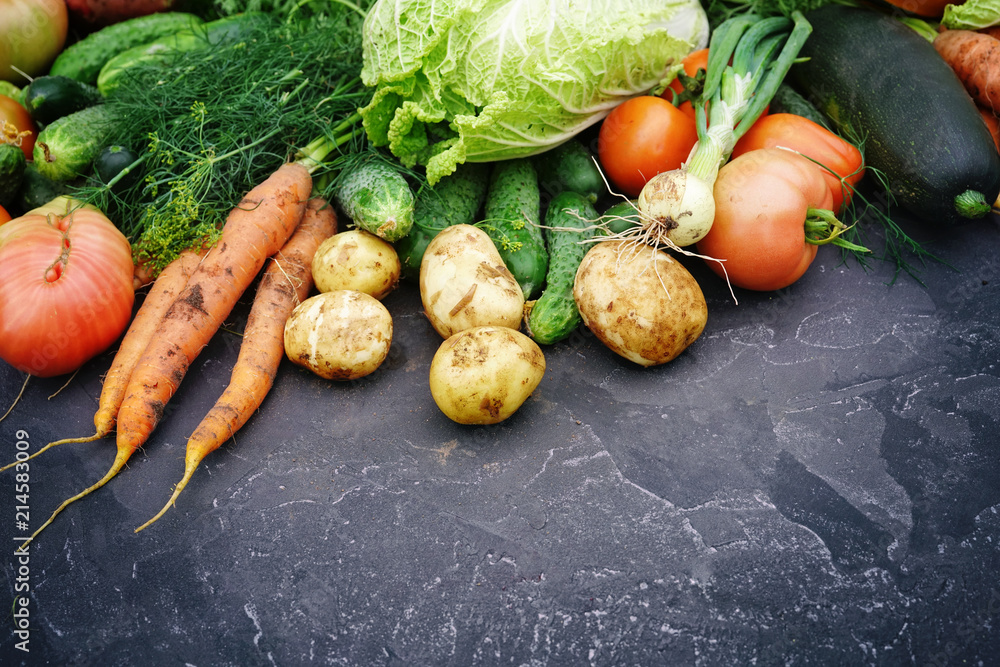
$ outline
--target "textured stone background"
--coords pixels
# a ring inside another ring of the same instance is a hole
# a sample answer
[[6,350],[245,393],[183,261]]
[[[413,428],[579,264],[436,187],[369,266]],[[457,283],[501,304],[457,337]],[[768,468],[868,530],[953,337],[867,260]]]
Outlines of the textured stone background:
[[[537,391],[514,417],[495,427],[461,427],[439,413],[427,390],[427,368],[439,340],[421,314],[417,292],[406,286],[386,300],[395,320],[396,336],[390,358],[375,375],[351,384],[330,384],[286,363],[262,411],[226,446],[211,456],[165,518],[141,534],[132,531],[160,508],[182,473],[184,440],[223,388],[240,343],[233,334],[221,334],[194,364],[163,425],[120,477],[62,514],[31,548],[31,654],[15,652],[10,613],[0,628],[0,658],[5,664],[380,665],[910,664],[929,665],[991,664],[1000,649],[1000,258],[1000,216],[952,230],[919,231],[950,268],[934,262],[921,269],[922,284],[877,264],[866,272],[827,247],[804,279],[778,294],[739,293],[739,305],[705,268],[692,265],[709,298],[710,320],[703,337],[670,365],[646,370],[619,360],[585,332],[546,351],[549,370]],[[57,397],[47,400],[64,379],[31,381],[23,401],[0,426],[0,453],[12,458],[15,429],[26,429],[36,447],[56,438],[87,434],[110,353],[94,361]],[[31,468],[31,517],[37,527],[60,501],[100,478],[114,457],[112,439],[62,447],[37,458]],[[13,478],[0,475],[0,541],[13,545]],[[22,377],[0,364],[0,403],[6,408]],[[14,558],[1,557],[7,599],[14,598]],[[245,304],[234,314],[233,329],[241,328]]]

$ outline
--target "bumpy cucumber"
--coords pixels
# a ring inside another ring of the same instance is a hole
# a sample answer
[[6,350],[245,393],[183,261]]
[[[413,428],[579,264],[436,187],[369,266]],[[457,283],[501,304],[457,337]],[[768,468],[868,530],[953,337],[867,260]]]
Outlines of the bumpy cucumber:
[[29,162],[26,166],[18,198],[17,207],[22,213],[43,206],[59,196],[69,194],[75,185],[80,184],[76,181],[55,181],[46,177],[39,172],[37,165],[33,162]]
[[6,96],[16,101],[21,104],[23,104],[23,90],[14,84],[9,82],[0,80],[0,95]]
[[102,28],[67,47],[57,56],[48,74],[68,77],[90,85],[96,85],[99,72],[105,63],[113,57],[126,50],[201,24],[202,20],[193,14],[178,12],[165,12],[125,20]]
[[480,226],[492,239],[506,265],[521,287],[526,300],[535,297],[544,285],[548,259],[540,225],[540,193],[536,171],[529,157],[495,162],[484,208],[484,219]]
[[771,101],[769,113],[789,113],[804,117],[824,127],[829,127],[829,121],[818,109],[796,90],[786,83],[782,83],[777,89]]
[[34,163],[42,176],[54,181],[68,181],[88,171],[94,160],[103,148],[115,122],[115,116],[105,105],[100,104],[81,110],[58,119],[43,129],[37,137],[33,154]]
[[535,157],[534,163],[538,176],[539,186],[543,197],[547,199],[555,196],[564,191],[572,191],[584,195],[593,204],[608,190],[590,151],[577,139],[572,139]]
[[595,224],[598,214],[586,196],[575,192],[565,191],[553,198],[546,212],[544,233],[548,246],[549,261],[545,289],[536,302],[527,302],[525,322],[527,332],[538,344],[552,344],[569,336],[582,321],[573,296],[574,279],[582,259],[591,246],[590,242],[599,232]]
[[409,233],[394,244],[402,266],[402,276],[407,279],[417,280],[423,255],[428,244],[441,229],[458,224],[473,224],[484,202],[489,181],[489,165],[484,163],[465,163],[458,166],[455,172],[441,179],[435,186],[425,188],[416,194],[413,225]]
[[0,141],[0,207],[9,208],[15,201],[22,184],[27,163],[24,153],[20,147]]
[[357,227],[376,235],[391,243],[404,238],[412,229],[415,200],[412,190],[400,172],[382,160],[371,159],[354,166],[340,177],[334,196],[344,211]]
[[107,95],[117,87],[119,79],[129,68],[139,63],[154,63],[168,58],[170,54],[207,47],[225,41],[241,39],[263,26],[273,23],[273,19],[266,14],[258,12],[252,13],[248,12],[216,20],[172,33],[148,43],[144,43],[121,52],[112,57],[101,67],[96,84],[102,94]]
[[636,201],[622,201],[608,207],[601,216],[599,224],[602,226],[602,232],[608,235],[617,234],[642,224]]

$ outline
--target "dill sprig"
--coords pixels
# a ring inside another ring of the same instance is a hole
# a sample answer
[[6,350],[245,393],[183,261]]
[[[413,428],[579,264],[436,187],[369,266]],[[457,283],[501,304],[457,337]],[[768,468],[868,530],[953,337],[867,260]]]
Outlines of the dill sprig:
[[133,245],[134,257],[158,271],[185,249],[215,240],[230,211],[239,203],[245,193],[311,142],[322,140],[325,151],[310,167],[322,172],[322,158],[365,149],[364,133],[356,111],[370,99],[370,91],[361,83],[361,17],[346,8],[341,15],[313,16],[307,21],[273,21],[242,40],[206,46],[198,50],[174,53],[162,62],[134,65],[105,103],[119,120],[108,142],[129,147],[142,155],[131,168],[144,174],[136,184],[121,190],[94,181],[76,194],[111,214]]

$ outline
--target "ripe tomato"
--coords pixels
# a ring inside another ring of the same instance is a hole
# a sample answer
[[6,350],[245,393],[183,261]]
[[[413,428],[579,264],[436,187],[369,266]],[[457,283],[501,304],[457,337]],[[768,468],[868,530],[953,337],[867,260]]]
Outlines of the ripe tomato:
[[749,152],[730,161],[720,169],[715,185],[716,214],[710,232],[696,245],[699,253],[724,262],[724,268],[714,261],[707,262],[713,271],[729,280],[733,285],[751,290],[770,291],[783,288],[800,279],[815,258],[818,248],[806,240],[805,223],[811,209],[831,209],[832,194],[819,168],[807,159],[793,152],[777,148],[767,148]]
[[862,154],[858,148],[824,127],[804,117],[788,113],[779,113],[759,118],[735,145],[731,159],[753,150],[780,147],[794,150],[818,163],[834,198],[831,210],[838,214],[853,195],[853,188],[864,175]]
[[22,85],[26,83],[25,74],[29,77],[36,77],[45,74],[52,62],[65,46],[68,29],[68,13],[65,0],[0,0],[0,79]]
[[694,120],[662,98],[644,94],[621,103],[603,121],[598,138],[598,157],[607,176],[616,188],[629,197],[637,197],[645,183],[656,174],[679,168],[687,158],[697,140],[697,132]]
[[0,131],[3,135],[0,140],[20,146],[28,161],[33,160],[33,149],[37,133],[37,128],[27,110],[15,100],[5,95],[0,95]]
[[0,205],[0,225],[1,225],[11,220],[11,217],[7,211]]
[[133,265],[129,243],[122,233],[97,208],[85,207],[72,209],[80,204],[63,196],[0,227],[0,357],[15,368],[40,377],[49,377],[72,372],[111,345],[129,324],[134,299],[132,281]]
[[[699,69],[707,71],[708,63],[708,48],[704,48],[690,53],[682,60],[683,70],[686,75],[695,78]],[[661,96],[668,101],[672,102],[674,98],[673,93],[680,94],[684,92],[684,87],[678,76],[670,84],[668,88],[664,90]],[[690,101],[684,101],[677,107],[682,111],[693,119],[695,118],[695,111]]]

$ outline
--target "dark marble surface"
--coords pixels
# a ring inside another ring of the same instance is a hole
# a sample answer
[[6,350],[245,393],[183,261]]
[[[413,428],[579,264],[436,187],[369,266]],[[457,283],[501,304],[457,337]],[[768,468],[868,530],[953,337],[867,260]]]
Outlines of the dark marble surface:
[[[66,665],[735,665],[990,665],[1000,653],[1000,216],[956,229],[917,230],[951,268],[935,263],[895,281],[884,263],[865,271],[826,247],[804,279],[777,294],[740,293],[737,306],[719,280],[693,265],[709,299],[710,319],[704,335],[675,362],[645,370],[619,359],[584,332],[546,351],[548,370],[536,392],[514,417],[494,427],[459,427],[440,414],[427,389],[428,366],[439,340],[423,317],[416,291],[406,286],[386,299],[397,329],[391,355],[377,374],[355,383],[331,384],[286,363],[260,414],[203,465],[174,508],[145,532],[132,532],[162,506],[182,471],[184,441],[227,382],[239,338],[223,332],[195,363],[159,430],[117,479],[64,512],[30,547],[30,654],[17,651],[12,613],[19,566],[11,545],[1,559],[6,612],[0,633],[0,663]],[[21,403],[0,426],[0,459],[12,459],[18,429],[37,447],[52,439],[89,433],[108,353],[95,360],[55,398],[48,398],[65,379],[31,381]],[[62,446],[31,462],[30,523],[36,528],[61,500],[97,480],[113,460],[113,440]],[[0,541],[15,546],[14,476],[0,475]],[[0,404],[8,406],[23,377],[0,365]],[[234,314],[233,329],[241,328],[245,304]]]

